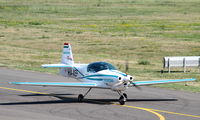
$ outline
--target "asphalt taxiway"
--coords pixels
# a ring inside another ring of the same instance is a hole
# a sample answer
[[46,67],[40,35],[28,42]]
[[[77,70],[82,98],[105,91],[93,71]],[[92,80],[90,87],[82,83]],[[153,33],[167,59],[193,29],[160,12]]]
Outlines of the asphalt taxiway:
[[77,102],[77,97],[79,93],[84,93],[88,90],[84,88],[50,87],[33,86],[13,85],[7,83],[10,82],[75,82],[75,80],[71,79],[64,78],[60,76],[36,72],[13,70],[5,68],[0,68],[0,120],[31,120],[35,119],[42,120],[40,119],[57,120],[123,120],[190,120],[200,120],[200,93],[194,93],[179,91],[148,87],[142,87],[142,90],[138,90],[135,88],[129,88],[126,92],[129,98],[125,105],[122,106],[118,104],[119,95],[111,90],[97,89],[93,89],[82,103]]

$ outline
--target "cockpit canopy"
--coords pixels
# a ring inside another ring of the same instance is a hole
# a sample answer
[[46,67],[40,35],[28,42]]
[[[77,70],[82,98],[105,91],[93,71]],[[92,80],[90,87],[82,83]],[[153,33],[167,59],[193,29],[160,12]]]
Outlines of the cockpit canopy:
[[95,62],[90,64],[89,64],[87,68],[88,73],[89,72],[93,72],[93,73],[103,70],[116,70],[116,68],[112,65],[108,63],[104,62]]

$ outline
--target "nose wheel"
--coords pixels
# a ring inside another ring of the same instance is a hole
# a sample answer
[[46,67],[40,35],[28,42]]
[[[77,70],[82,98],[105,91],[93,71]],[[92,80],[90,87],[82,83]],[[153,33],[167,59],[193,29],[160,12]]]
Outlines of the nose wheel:
[[125,93],[122,94],[121,91],[117,91],[120,96],[119,101],[120,105],[124,105],[127,100],[127,94]]
[[124,96],[120,96],[119,101],[120,105],[124,105],[126,101],[126,98]]

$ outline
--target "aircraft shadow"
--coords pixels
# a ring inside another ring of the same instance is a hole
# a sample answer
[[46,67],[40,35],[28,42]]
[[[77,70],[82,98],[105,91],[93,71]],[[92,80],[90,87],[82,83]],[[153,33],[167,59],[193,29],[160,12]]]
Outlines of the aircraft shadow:
[[[71,103],[81,103],[79,102],[78,102],[77,98],[70,97],[66,97],[60,96],[53,94],[55,95],[49,95],[47,96],[52,96],[57,98],[60,100],[53,100],[43,101],[39,101],[23,102],[16,102],[4,103],[0,103],[0,105],[25,105],[42,104],[54,104]],[[101,104],[106,105],[113,104],[113,102],[118,102],[118,99],[86,99],[88,98],[84,99],[82,103],[97,104]],[[177,99],[129,99],[125,102],[156,102],[161,101],[159,102],[164,101],[177,101]],[[25,96],[37,96],[37,94],[33,94],[35,95],[22,95]],[[42,96],[46,96],[48,95],[44,95]],[[39,94],[38,96],[40,96]]]
[[21,95],[18,96],[53,96],[66,95],[76,95],[74,94],[57,94],[51,93],[53,94],[33,94]]

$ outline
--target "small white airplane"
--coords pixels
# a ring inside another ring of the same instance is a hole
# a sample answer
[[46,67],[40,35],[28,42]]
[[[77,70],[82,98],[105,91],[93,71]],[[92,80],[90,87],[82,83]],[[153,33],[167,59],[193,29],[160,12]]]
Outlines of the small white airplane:
[[82,87],[89,88],[87,92],[83,95],[84,94],[79,94],[78,99],[79,103],[80,101],[81,103],[85,96],[89,93],[92,88],[95,88],[110,89],[117,92],[120,95],[119,102],[122,105],[124,105],[127,99],[127,94],[122,92],[124,91],[129,87],[135,87],[139,86],[157,84],[170,83],[179,82],[192,81],[197,80],[193,78],[187,79],[166,80],[146,81],[134,81],[134,77],[117,70],[114,66],[109,63],[105,62],[95,62],[88,64],[75,64],[73,58],[71,46],[69,43],[64,43],[64,46],[62,55],[61,64],[43,64],[42,67],[47,68],[60,68],[60,75],[64,76],[65,77],[70,77],[75,78],[81,82],[68,83],[70,82],[11,82],[11,84],[24,85],[32,85],[47,86],[51,86],[72,87]]

